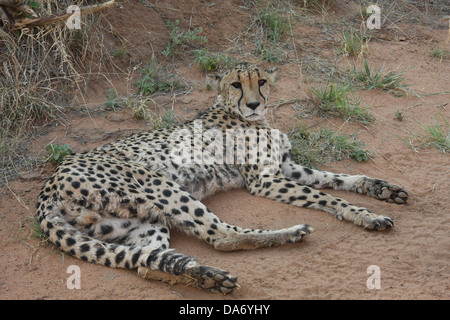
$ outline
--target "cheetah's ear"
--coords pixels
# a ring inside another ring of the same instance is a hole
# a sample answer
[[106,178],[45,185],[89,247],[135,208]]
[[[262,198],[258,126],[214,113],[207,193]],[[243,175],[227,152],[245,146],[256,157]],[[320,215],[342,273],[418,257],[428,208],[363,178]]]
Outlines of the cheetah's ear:
[[273,84],[275,81],[277,74],[280,68],[274,67],[270,69],[265,69],[265,73],[269,81],[269,83]]
[[222,79],[222,77],[218,75],[210,74],[208,74],[206,84],[219,93],[220,93],[221,90],[220,83]]

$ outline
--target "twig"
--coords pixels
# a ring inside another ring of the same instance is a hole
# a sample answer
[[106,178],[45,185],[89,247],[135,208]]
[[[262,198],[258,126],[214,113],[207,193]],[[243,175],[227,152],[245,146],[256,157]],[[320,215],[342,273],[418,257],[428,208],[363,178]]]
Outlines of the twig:
[[30,210],[20,197],[14,193],[12,189],[10,188],[8,184],[6,184],[6,186],[13,195],[14,195],[16,199],[20,204],[21,205],[29,212],[30,212]]
[[268,103],[268,107],[272,107],[271,111],[272,121],[273,122],[274,122],[273,113],[273,111],[277,109],[279,107],[286,104],[290,104],[294,103],[299,102],[302,100],[297,98],[296,98],[292,98],[288,100],[281,100],[275,103],[269,104]]
[[[25,27],[41,26],[45,26],[45,25],[57,23],[69,19],[74,13],[64,13],[62,14],[57,14],[45,17],[30,19],[32,18],[25,18],[20,20],[16,22],[12,29],[13,31],[21,29]],[[115,0],[111,0],[104,3],[80,8],[80,15],[85,14],[91,14],[103,10],[110,8],[115,2]]]
[[18,0],[0,0],[0,5],[3,6],[7,7],[15,11],[17,11],[25,13],[33,17],[37,18],[38,16],[34,10],[28,6],[22,3]]
[[422,102],[419,102],[415,103],[412,105],[402,110],[405,111],[406,111],[412,108],[414,108],[423,104]]
[[33,260],[33,256],[34,254],[37,250],[37,248],[31,245],[25,241],[23,241],[21,242],[27,245],[33,250],[30,255],[29,263],[28,268],[30,268]]
[[[379,151],[377,150],[374,151],[379,154],[386,160],[392,164],[401,174],[405,174],[405,171],[404,171],[399,167],[390,159],[385,155]],[[375,163],[376,163],[372,158],[371,160]]]

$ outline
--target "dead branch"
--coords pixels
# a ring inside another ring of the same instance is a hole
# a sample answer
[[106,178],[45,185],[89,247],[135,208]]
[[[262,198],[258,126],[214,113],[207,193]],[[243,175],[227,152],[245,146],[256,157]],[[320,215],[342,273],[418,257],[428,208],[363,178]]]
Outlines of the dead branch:
[[[61,13],[39,18],[36,13],[29,7],[23,4],[18,0],[0,0],[0,17],[3,22],[3,26],[7,29],[12,30],[12,31],[21,29],[26,27],[43,26],[68,20],[74,13]],[[87,14],[92,14],[96,12],[110,8],[115,2],[115,0],[111,0],[104,3],[82,7],[80,9],[80,15]],[[3,10],[2,6],[14,11],[24,12],[33,17],[34,18],[23,18],[16,21],[15,20],[11,26],[11,19],[5,10]]]
[[4,6],[9,8],[14,11],[25,13],[33,17],[37,18],[38,16],[34,10],[28,6],[22,3],[18,0],[0,0],[0,6]]

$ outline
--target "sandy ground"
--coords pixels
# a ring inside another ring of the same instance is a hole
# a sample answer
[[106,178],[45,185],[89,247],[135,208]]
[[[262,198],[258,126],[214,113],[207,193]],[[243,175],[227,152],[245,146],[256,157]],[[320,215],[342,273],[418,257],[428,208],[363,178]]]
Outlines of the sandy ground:
[[[395,221],[395,228],[386,232],[371,232],[318,211],[276,203],[270,200],[251,196],[246,190],[235,190],[214,195],[203,202],[224,221],[244,227],[277,229],[303,223],[309,223],[316,230],[305,242],[276,248],[234,252],[220,252],[200,241],[186,236],[176,230],[171,230],[171,244],[178,252],[197,257],[199,262],[226,269],[238,277],[241,288],[230,295],[211,294],[195,288],[143,280],[135,272],[92,265],[59,252],[52,245],[42,246],[31,235],[28,218],[34,214],[36,199],[42,185],[54,168],[50,163],[32,172],[23,172],[20,178],[0,188],[0,299],[317,299],[450,299],[450,216],[449,201],[450,179],[450,157],[436,149],[426,147],[416,152],[398,138],[424,133],[418,123],[428,125],[439,112],[450,120],[449,94],[396,97],[383,91],[361,91],[364,102],[371,107],[377,122],[365,126],[336,119],[313,117],[302,120],[309,125],[332,127],[343,132],[356,133],[375,154],[371,161],[360,163],[345,161],[328,164],[321,169],[351,174],[364,174],[398,183],[410,193],[411,200],[407,205],[401,206],[381,202],[369,197],[338,191],[327,191],[352,203],[389,216]],[[444,28],[432,30],[424,26],[403,27],[401,36],[387,32],[370,43],[369,60],[371,64],[389,69],[406,70],[405,81],[414,90],[430,93],[448,91],[450,87],[450,61],[430,57],[431,48],[448,40],[448,30]],[[87,103],[80,112],[68,113],[66,121],[48,124],[32,144],[30,152],[40,155],[48,142],[70,143],[73,150],[79,152],[146,128],[145,122],[133,119],[129,109],[115,112],[98,112],[109,84],[98,81],[90,84],[90,90],[85,96]],[[251,21],[250,12],[238,1],[225,1],[221,4],[190,1],[180,4],[175,1],[151,1],[170,19],[180,19],[180,25],[202,26],[208,39],[208,48],[213,51],[226,50],[239,32],[244,32]],[[169,38],[162,19],[157,12],[135,1],[121,1],[122,9],[117,8],[106,17],[143,55],[162,51]],[[179,96],[159,96],[157,102],[167,107],[173,103],[178,119],[190,119],[199,111],[207,108],[215,100],[214,93],[204,89],[204,76],[191,56],[181,61],[166,61],[174,64],[178,74],[192,85],[193,91]],[[294,25],[292,39],[300,59],[313,49],[323,56],[336,55],[335,42],[321,27],[299,21]],[[287,64],[280,65],[280,76],[271,94],[271,102],[307,97],[307,87],[293,51]],[[296,123],[294,104],[284,104],[273,110],[273,126],[282,130]],[[79,266],[81,273],[81,290],[71,290],[67,288],[68,270],[71,265]],[[370,289],[368,283],[370,266],[377,266],[381,276],[379,289]],[[130,89],[129,84],[116,78],[113,82],[120,95]],[[395,111],[402,111],[403,121],[394,120]],[[351,59],[339,62],[345,66]],[[112,49],[117,44],[111,39]]]

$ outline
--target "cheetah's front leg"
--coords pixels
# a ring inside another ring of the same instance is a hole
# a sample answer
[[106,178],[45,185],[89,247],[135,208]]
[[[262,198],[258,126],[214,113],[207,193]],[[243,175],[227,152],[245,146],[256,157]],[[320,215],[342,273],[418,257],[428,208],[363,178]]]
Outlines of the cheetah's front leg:
[[283,175],[287,178],[303,185],[310,186],[314,188],[332,188],[336,190],[346,190],[369,195],[379,200],[400,204],[405,204],[409,198],[408,193],[399,186],[383,180],[372,178],[362,175],[355,175],[339,174],[316,170],[301,166],[287,159],[281,166]]
[[[164,225],[172,226],[188,234],[204,240],[219,250],[227,251],[238,250],[249,250],[264,247],[278,246],[302,241],[314,230],[308,225],[298,225],[278,230],[264,229],[250,229],[232,225],[222,221],[201,202],[185,191],[174,182],[155,172],[150,172],[143,168],[138,167],[139,171],[130,174],[133,180],[142,182],[139,188],[135,188],[136,196],[130,196],[120,209],[142,220],[158,221]],[[118,198],[121,204],[123,199]]]
[[284,177],[280,174],[274,175],[258,176],[258,178],[251,181],[247,186],[252,194],[261,196],[285,203],[302,207],[319,209],[334,215],[338,218],[350,221],[367,229],[382,230],[390,229],[394,224],[393,220],[387,216],[379,215],[373,213],[367,209],[355,206],[340,198],[338,198],[307,186],[294,182]]

